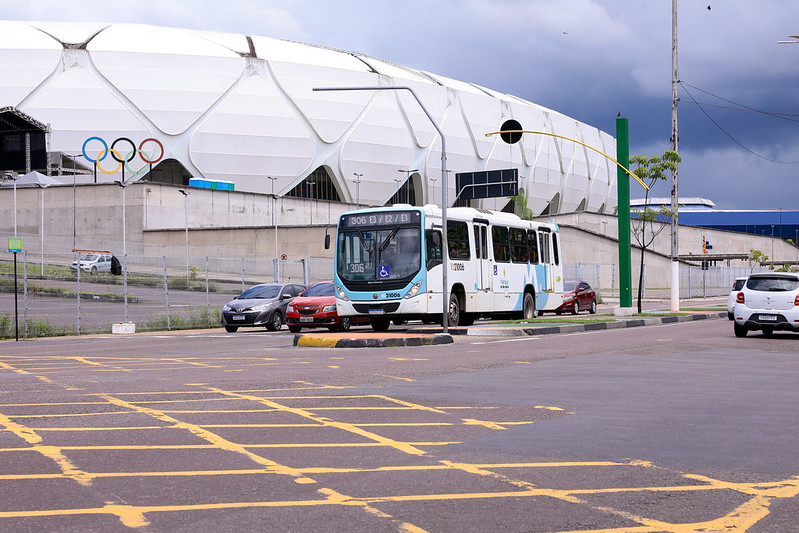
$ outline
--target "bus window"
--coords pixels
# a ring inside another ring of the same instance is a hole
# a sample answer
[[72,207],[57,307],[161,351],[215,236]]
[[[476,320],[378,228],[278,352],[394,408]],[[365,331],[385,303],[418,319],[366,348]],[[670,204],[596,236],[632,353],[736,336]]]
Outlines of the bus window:
[[494,256],[495,262],[509,262],[510,259],[508,237],[508,228],[500,226],[492,226],[492,235]]
[[470,258],[469,237],[467,223],[458,221],[448,221],[447,226],[447,236],[450,259],[462,259],[467,260]]
[[536,265],[539,261],[538,252],[537,238],[535,230],[527,230],[528,244],[530,248],[529,257],[529,262]]
[[560,264],[560,258],[558,242],[558,236],[554,234],[553,233],[552,239],[554,262],[555,266]]
[[374,270],[374,255],[373,245],[374,233],[369,231],[365,231],[362,239],[357,233],[349,232],[339,234],[338,253],[339,260],[337,262],[338,274],[343,278],[359,281],[372,279]]
[[540,232],[539,235],[539,242],[540,262],[547,264],[551,263],[549,242],[548,233]]
[[440,231],[436,230],[426,230],[425,233],[427,269],[429,269],[437,265],[442,263],[442,236]]
[[529,259],[529,251],[527,241],[527,234],[525,229],[511,228],[510,231],[511,258],[514,263],[527,263]]
[[480,227],[482,227],[478,225],[473,226],[474,231],[475,253],[475,259],[480,259],[483,257],[482,248],[480,240]]

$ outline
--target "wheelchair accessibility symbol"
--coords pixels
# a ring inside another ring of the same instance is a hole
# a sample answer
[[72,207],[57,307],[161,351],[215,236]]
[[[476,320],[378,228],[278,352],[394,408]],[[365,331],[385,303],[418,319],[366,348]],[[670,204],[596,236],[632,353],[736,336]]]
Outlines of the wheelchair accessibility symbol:
[[388,265],[380,265],[378,273],[378,277],[381,279],[385,279],[390,277],[390,266]]

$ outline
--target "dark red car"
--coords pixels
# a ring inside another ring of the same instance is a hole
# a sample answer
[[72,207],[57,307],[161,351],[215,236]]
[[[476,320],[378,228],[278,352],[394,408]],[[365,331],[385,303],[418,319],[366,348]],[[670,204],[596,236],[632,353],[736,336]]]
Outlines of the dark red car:
[[335,288],[332,281],[323,281],[310,286],[288,305],[286,313],[286,322],[290,331],[296,333],[300,332],[302,328],[315,327],[326,327],[331,331],[348,331],[351,325],[358,324],[369,324],[369,316],[351,317],[339,317],[336,310],[335,297]]
[[555,310],[556,315],[566,312],[570,312],[576,314],[583,310],[588,310],[590,314],[595,314],[597,308],[595,291],[590,286],[587,282],[580,280],[568,280],[564,282],[563,304]]

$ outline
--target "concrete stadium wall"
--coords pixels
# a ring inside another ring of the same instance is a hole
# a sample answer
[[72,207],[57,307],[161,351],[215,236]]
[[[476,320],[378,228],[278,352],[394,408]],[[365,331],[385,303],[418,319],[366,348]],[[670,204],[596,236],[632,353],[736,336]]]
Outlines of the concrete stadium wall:
[[[340,213],[354,207],[348,204],[293,198],[274,198],[270,195],[191,188],[187,199],[179,192],[180,186],[154,183],[135,183],[125,189],[126,221],[127,230],[125,237],[129,268],[162,271],[164,256],[169,270],[186,268],[186,215],[188,211],[189,265],[203,269],[207,259],[211,271],[239,276],[243,270],[258,279],[270,279],[274,274],[275,243],[274,222],[278,225],[278,255],[288,257],[284,267],[300,268],[292,262],[305,261],[311,263],[311,279],[331,278],[332,250],[323,250],[325,229],[331,232]],[[32,264],[40,261],[42,245],[42,198],[44,202],[44,262],[65,265],[72,261],[73,238],[79,249],[108,250],[121,257],[123,249],[122,214],[122,188],[114,184],[80,184],[76,186],[55,186],[44,189],[24,187],[17,188],[17,231]],[[603,287],[618,286],[617,218],[611,215],[588,213],[573,213],[544,218],[557,222],[561,227],[564,261],[567,265],[603,265],[600,282]],[[790,244],[777,238],[679,226],[680,254],[702,254],[702,235],[710,235],[714,253],[747,253],[756,248],[776,260],[794,260],[798,251]],[[647,287],[668,287],[670,283],[670,230],[667,226],[656,239],[645,260]],[[8,237],[14,234],[13,188],[5,186],[0,189],[0,231]],[[640,255],[633,238],[633,285],[637,287]],[[733,261],[730,266],[748,267],[747,261]],[[73,234],[73,215],[77,221],[77,233]]]

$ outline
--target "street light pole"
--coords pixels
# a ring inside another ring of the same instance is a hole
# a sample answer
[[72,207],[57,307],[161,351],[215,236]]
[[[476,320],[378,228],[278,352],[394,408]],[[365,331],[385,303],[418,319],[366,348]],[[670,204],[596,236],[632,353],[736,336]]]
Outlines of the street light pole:
[[407,86],[375,86],[371,87],[347,87],[313,88],[312,91],[377,91],[390,90],[395,91],[408,90],[417,102],[440,136],[442,149],[441,154],[442,208],[442,326],[444,335],[448,333],[448,325],[449,295],[447,275],[448,266],[447,255],[448,251],[447,228],[447,182],[446,159],[446,140],[443,132],[414,90]]
[[272,221],[274,229],[275,259],[275,265],[274,269],[275,283],[279,282],[279,269],[278,246],[278,231],[276,213],[276,199],[274,191],[274,183],[277,178],[269,176],[267,177],[271,182],[271,192],[273,201],[272,210]]
[[402,203],[401,195],[400,193],[402,182],[402,180],[400,179],[395,178],[394,180],[397,185],[397,188],[395,194],[397,197],[397,203]]
[[[124,321],[128,323],[128,300],[127,277],[127,263],[126,240],[126,188],[132,183],[126,182],[123,180],[114,182],[122,188],[122,208],[123,244],[123,281],[124,303]],[[79,263],[77,267],[81,267]]]
[[190,276],[189,255],[189,239],[188,212],[188,197],[191,192],[180,188],[179,191],[184,197],[184,209],[185,231],[185,238],[186,260],[186,278],[188,282]]
[[309,211],[310,217],[310,224],[312,227],[313,223],[313,206],[314,208],[313,201],[313,187],[316,183],[312,181],[309,182],[307,182],[309,189],[309,203],[310,207]]
[[398,172],[401,172],[406,173],[406,181],[408,185],[406,196],[406,203],[410,203],[410,178],[413,173],[418,172],[418,169],[407,170],[403,169],[399,169]]
[[356,175],[356,180],[352,180],[356,185],[356,209],[360,209],[360,201],[359,188],[361,180],[361,177],[364,175],[361,173],[354,173],[355,177]]

